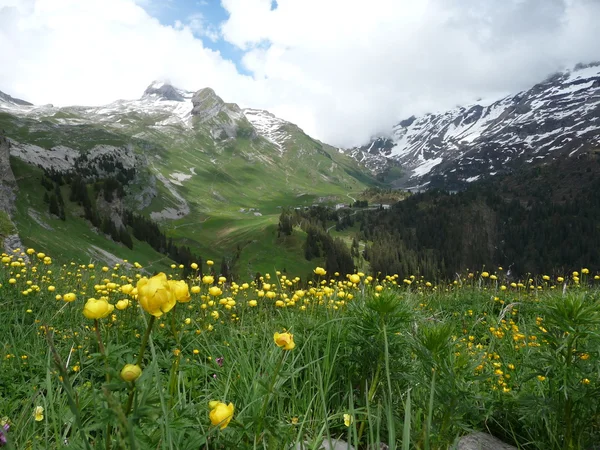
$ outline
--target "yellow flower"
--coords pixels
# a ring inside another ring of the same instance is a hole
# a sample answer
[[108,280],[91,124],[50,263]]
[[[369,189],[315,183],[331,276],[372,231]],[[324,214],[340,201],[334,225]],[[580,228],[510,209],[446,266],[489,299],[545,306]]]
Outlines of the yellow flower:
[[197,270],[198,268],[198,264],[196,263],[192,263],[190,267],[194,270]]
[[351,274],[349,278],[352,283],[356,284],[360,283],[360,276],[357,274]]
[[481,277],[483,278],[487,278],[491,275],[489,273],[484,271],[484,272],[481,273]]
[[130,364],[126,364],[121,371],[120,375],[122,379],[128,382],[132,382],[138,379],[142,373],[142,369],[138,365]]
[[172,292],[178,302],[182,303],[189,302],[191,298],[190,296],[188,284],[184,280],[176,281],[170,280],[169,283]]
[[318,267],[314,269],[314,273],[317,275],[322,276],[326,275],[326,271],[325,269],[321,267]]
[[120,289],[123,294],[128,295],[132,292],[134,288],[133,285],[129,284],[128,284],[121,286],[121,288]]
[[177,301],[172,292],[166,276],[163,272],[148,279],[144,277],[137,282],[138,298],[139,302],[144,310],[155,317],[159,317],[163,314],[171,310],[175,305]]
[[196,294],[200,293],[201,290],[199,286],[193,286],[191,289],[191,293]]
[[34,411],[34,415],[35,421],[37,421],[39,422],[44,420],[44,408],[41,406],[37,406]]
[[98,300],[94,298],[89,298],[84,307],[83,313],[86,318],[91,319],[100,319],[105,318],[114,311],[114,306],[108,303],[108,301],[102,298]]
[[203,275],[202,282],[205,284],[213,284],[214,282],[214,277],[209,275],[205,275],[204,277]]
[[286,350],[291,350],[295,348],[295,344],[293,339],[293,335],[290,333],[282,333],[274,332],[274,341],[278,347],[280,347]]
[[343,417],[345,426],[348,427],[353,423],[353,416],[349,414],[344,414]]
[[73,293],[67,293],[61,298],[66,302],[72,302],[76,300],[76,295]]
[[538,375],[537,378],[539,381],[545,381],[546,379],[546,377],[541,375]]
[[220,426],[220,429],[225,429],[228,425],[233,417],[234,411],[234,406],[231,402],[227,405],[224,403],[215,401],[211,401],[209,404],[210,411],[209,416],[211,423],[216,426]]
[[252,307],[256,307],[257,305],[257,301],[255,300],[250,300],[248,303],[249,306]]
[[222,294],[222,290],[217,286],[213,286],[209,288],[209,294],[212,296],[216,297]]
[[129,300],[123,299],[124,300],[119,300],[116,304],[116,308],[119,310],[123,310],[127,308],[129,305]]
[[564,279],[563,277],[557,277],[557,281],[561,283],[565,280]]
[[214,261],[211,260],[207,260],[206,263],[209,267],[210,266],[214,265]]

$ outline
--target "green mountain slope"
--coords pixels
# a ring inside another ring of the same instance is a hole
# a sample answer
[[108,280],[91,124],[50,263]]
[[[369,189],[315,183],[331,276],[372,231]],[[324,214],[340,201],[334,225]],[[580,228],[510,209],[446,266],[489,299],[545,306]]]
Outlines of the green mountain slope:
[[[119,206],[155,219],[177,245],[184,245],[205,258],[218,259],[223,257],[242,270],[250,272],[273,270],[272,257],[277,253],[280,265],[305,271],[313,264],[302,260],[299,242],[283,244],[276,237],[278,217],[282,208],[349,201],[347,195],[377,183],[366,170],[334,148],[311,138],[296,126],[276,118],[258,123],[255,109],[251,115],[234,104],[224,102],[210,88],[193,93],[178,91],[177,101],[150,87],[140,101],[120,101],[101,107],[0,107],[0,128],[11,141],[11,163],[19,178],[38,177],[38,183],[20,183],[19,206],[15,221],[23,240],[32,242],[42,235],[50,235],[39,244],[70,254],[71,248],[52,244],[52,234],[58,242],[60,225],[67,227],[69,234],[92,243],[89,223],[67,207],[67,221],[51,225],[54,233],[44,232],[27,212],[31,208],[39,212],[44,209],[43,192],[39,182],[43,169],[54,172],[83,175],[88,183],[114,176],[125,185],[125,196]],[[117,251],[111,243],[101,242],[96,246]],[[134,251],[144,248],[141,243],[135,243]],[[146,260],[153,261],[155,255],[148,254]],[[248,252],[264,254],[259,257]]]

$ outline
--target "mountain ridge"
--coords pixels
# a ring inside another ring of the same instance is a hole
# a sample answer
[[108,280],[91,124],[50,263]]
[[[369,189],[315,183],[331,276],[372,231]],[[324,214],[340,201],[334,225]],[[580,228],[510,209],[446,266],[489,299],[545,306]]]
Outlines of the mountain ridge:
[[458,107],[447,111],[410,118],[399,122],[390,132],[390,136],[373,139],[369,144],[347,150],[348,154],[358,160],[364,158],[369,162],[368,166],[375,171],[389,159],[396,161],[406,170],[406,176],[397,183],[401,187],[418,187],[433,186],[457,188],[482,177],[514,169],[521,164],[536,162],[574,153],[598,145],[600,132],[600,63],[578,64],[571,70],[554,74],[527,90],[505,97],[485,106],[477,104],[466,107]]

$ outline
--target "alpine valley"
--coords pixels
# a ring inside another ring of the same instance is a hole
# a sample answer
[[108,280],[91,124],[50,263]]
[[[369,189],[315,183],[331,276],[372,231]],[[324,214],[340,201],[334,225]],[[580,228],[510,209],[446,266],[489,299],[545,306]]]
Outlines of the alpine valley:
[[[325,263],[335,247],[322,239],[309,252],[307,242],[316,231],[299,223],[310,219],[320,223],[324,231],[350,247],[358,268],[367,265],[369,249],[388,246],[379,235],[365,231],[369,203],[390,204],[405,197],[397,189],[421,190],[438,187],[454,191],[463,190],[477,180],[491,180],[493,190],[511,191],[511,197],[526,203],[531,191],[516,193],[506,187],[516,185],[509,176],[544,165],[582,170],[581,163],[569,165],[564,160],[582,161],[600,147],[600,64],[588,64],[554,75],[530,89],[485,105],[472,105],[400,121],[389,133],[359,147],[341,150],[308,136],[297,126],[263,110],[243,108],[223,100],[209,87],[192,93],[162,82],[153,82],[138,100],[119,100],[102,107],[35,105],[0,92],[0,237],[7,249],[23,246],[45,249],[54,256],[98,259],[112,264],[123,260],[140,262],[152,272],[176,262],[185,263],[200,258],[221,261],[221,271],[246,277],[279,269],[298,274],[308,274],[316,264]],[[502,215],[475,203],[464,214],[494,219]],[[405,270],[425,268],[427,258],[412,249],[415,262]],[[430,195],[411,199],[417,210],[433,203]],[[495,224],[482,239],[501,237]],[[420,228],[406,220],[410,211],[392,222]],[[432,263],[435,274],[456,269]],[[343,208],[360,199],[363,210]],[[305,212],[313,206],[331,206],[313,214]],[[491,259],[497,258],[493,244],[486,245]],[[457,259],[456,264],[466,265],[473,259]],[[519,182],[519,186],[528,191],[531,187]],[[364,250],[359,256],[357,239]]]

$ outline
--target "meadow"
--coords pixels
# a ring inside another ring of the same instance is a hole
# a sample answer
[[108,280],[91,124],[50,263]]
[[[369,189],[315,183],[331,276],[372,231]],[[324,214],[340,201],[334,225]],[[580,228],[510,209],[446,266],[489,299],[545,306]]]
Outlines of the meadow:
[[32,249],[2,255],[0,269],[0,447],[11,449],[254,449],[319,448],[324,440],[341,439],[358,449],[380,448],[381,442],[393,449],[445,449],[473,430],[483,430],[523,449],[587,449],[599,439],[600,327],[598,276],[585,268],[560,276],[531,276],[519,281],[508,279],[502,269],[466,272],[451,281],[434,283],[416,275],[377,277],[362,273],[336,274],[315,267],[312,281],[276,271],[253,280],[222,280],[207,261],[204,274],[196,267],[168,266],[162,274],[147,271],[133,260],[107,267],[85,260],[64,264],[53,261],[51,256]]

